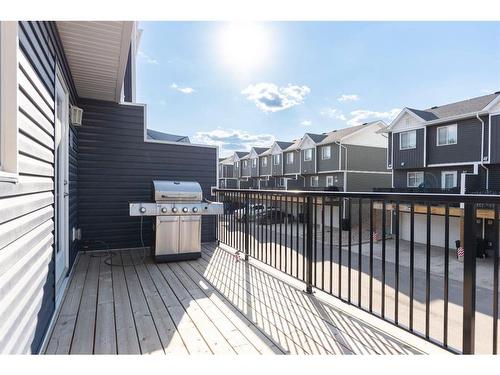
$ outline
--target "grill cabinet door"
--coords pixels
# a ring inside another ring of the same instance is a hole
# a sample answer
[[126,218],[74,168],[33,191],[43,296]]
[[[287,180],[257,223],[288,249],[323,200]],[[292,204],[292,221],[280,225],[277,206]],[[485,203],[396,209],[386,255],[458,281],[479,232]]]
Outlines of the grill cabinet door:
[[156,221],[156,240],[155,249],[156,255],[177,254],[179,249],[179,216],[157,216]]
[[201,252],[201,216],[197,215],[198,216],[184,216],[180,218],[180,236],[179,251],[180,253],[187,252]]

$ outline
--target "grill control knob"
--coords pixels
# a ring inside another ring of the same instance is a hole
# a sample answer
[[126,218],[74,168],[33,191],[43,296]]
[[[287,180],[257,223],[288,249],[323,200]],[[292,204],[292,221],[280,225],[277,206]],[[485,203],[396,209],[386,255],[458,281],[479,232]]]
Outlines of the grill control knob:
[[167,208],[166,207],[162,207],[161,210],[162,213],[166,213],[167,212]]
[[197,207],[193,207],[192,210],[192,212],[196,213],[197,211],[198,213],[198,208]]
[[188,208],[187,207],[183,207],[182,209],[183,213],[187,213],[188,212]]
[[175,207],[173,207],[172,210],[173,213],[177,213],[178,209]]
[[140,209],[140,213],[144,213],[142,214],[146,213],[146,208],[145,207],[141,207]]

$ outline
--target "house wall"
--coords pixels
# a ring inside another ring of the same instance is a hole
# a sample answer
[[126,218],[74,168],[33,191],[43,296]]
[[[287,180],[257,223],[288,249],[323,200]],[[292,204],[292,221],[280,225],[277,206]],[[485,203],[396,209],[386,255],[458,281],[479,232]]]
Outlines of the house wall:
[[[395,133],[392,135],[394,139],[394,151],[393,155],[394,159],[393,165],[393,169],[402,169],[419,168],[424,166],[424,129],[416,129],[416,148],[407,150],[400,150],[400,133]],[[404,166],[400,165],[404,161]]]
[[347,177],[346,190],[353,192],[371,192],[375,188],[390,188],[392,183],[392,178],[391,174],[373,173],[351,173],[347,172]]
[[[204,196],[210,199],[210,188],[216,184],[217,161],[215,148],[188,146],[169,144],[148,143],[143,140],[144,115],[142,106],[121,105],[102,101],[86,100],[81,102],[84,112],[83,125],[79,131],[78,147],[79,151],[78,171],[79,219],[83,240],[103,240],[112,248],[128,248],[141,246],[139,226],[140,218],[129,216],[129,202],[140,201],[151,201],[151,182],[155,179],[190,181],[194,179],[201,184]],[[215,239],[215,218],[207,216],[202,219],[202,241],[211,241]],[[144,240],[146,247],[152,244],[152,218],[144,218]]]
[[[18,22],[19,47],[18,88],[18,183],[0,182],[0,353],[37,353],[55,309],[54,260],[54,91],[56,61],[59,61],[62,73],[66,77],[71,103],[75,102],[76,95],[54,23],[49,22]],[[70,194],[74,187],[70,179]],[[71,261],[74,257],[74,252],[70,251]],[[70,206],[74,201],[70,195]]]
[[441,188],[441,173],[444,171],[457,171],[457,186],[460,187],[461,185],[461,173],[473,173],[473,168],[472,164],[467,166],[461,166],[439,167],[430,167],[418,169],[406,170],[394,170],[394,188],[407,188],[407,172],[412,171],[424,171],[424,184],[426,188]]
[[[431,245],[434,246],[445,247],[445,216],[431,215]],[[416,243],[425,244],[427,243],[427,217],[423,214],[414,214],[414,240]],[[454,248],[456,240],[460,240],[460,219],[456,217],[449,217],[449,243],[450,249]],[[402,240],[409,241],[411,240],[411,219],[409,213],[400,213],[400,237]]]
[[272,167],[271,168],[271,174],[274,176],[279,176],[283,175],[283,153],[278,155],[280,155],[280,161],[278,164],[274,164],[274,156],[271,156],[270,158]]
[[246,163],[247,165],[245,168],[245,160],[240,161],[241,175],[243,177],[249,177],[251,174],[251,161],[250,159],[246,159]]
[[[427,127],[427,164],[433,164],[481,161],[481,144],[482,128],[481,123],[476,117],[468,119]],[[450,125],[457,124],[457,144],[451,145],[437,146],[437,129],[442,126]],[[485,130],[488,128],[487,123],[488,119],[484,118],[485,122]]]
[[373,147],[354,145],[345,145],[347,156],[347,163],[346,170],[367,171],[374,171],[387,172],[387,149],[378,147]]
[[290,190],[303,190],[304,188],[305,182],[303,177],[299,176],[298,177],[297,179],[288,179],[287,182],[287,189]]
[[[500,163],[500,114],[496,114],[498,115],[491,116],[491,148],[490,163]],[[488,149],[488,143],[485,143],[485,148]]]
[[392,133],[388,133],[388,140],[387,157],[387,166],[392,165],[392,138],[393,134]]
[[[272,169],[271,162],[272,164],[271,156],[262,156],[261,158],[260,156],[258,161],[260,166],[259,169],[259,175],[261,176],[266,175],[270,175],[271,173],[271,167]],[[263,159],[267,159],[267,164],[264,168],[264,166],[262,166],[262,161]]]
[[[284,170],[284,174],[299,174],[300,172],[300,158],[301,156],[300,151],[291,151],[283,154]],[[292,164],[287,164],[286,162],[286,158],[288,153],[294,153],[294,159]]]
[[[333,173],[318,174],[319,180],[319,188],[325,188],[326,186],[326,180],[327,176],[333,176],[334,178],[334,186],[338,187],[340,191],[341,190],[343,189],[344,177],[343,178],[344,172],[337,172]],[[305,176],[305,188],[311,188],[311,176]]]
[[[318,149],[318,156],[317,167],[318,172],[327,171],[339,170],[339,150],[338,152],[339,146],[333,142],[332,144],[326,145],[318,146],[317,151]],[[322,157],[322,151],[321,149],[325,146],[331,146],[331,158],[323,160]]]
[[258,157],[256,159],[257,161],[254,167],[253,162],[254,164],[253,159],[251,159],[249,160],[250,168],[250,173],[251,177],[258,177],[259,175],[259,163],[260,161]]
[[301,164],[300,173],[303,174],[312,174],[316,173],[315,169],[316,157],[316,149],[312,147],[312,157],[310,161],[304,161],[304,150],[300,150],[300,155],[301,161],[300,159]]

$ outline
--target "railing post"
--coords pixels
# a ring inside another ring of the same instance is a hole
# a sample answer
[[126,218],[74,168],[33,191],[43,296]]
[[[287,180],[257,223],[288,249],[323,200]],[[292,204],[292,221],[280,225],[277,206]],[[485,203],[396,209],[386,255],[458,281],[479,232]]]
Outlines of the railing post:
[[244,214],[245,218],[244,227],[244,260],[247,261],[249,256],[249,193],[245,191],[244,195],[245,199],[245,205]]
[[313,283],[312,276],[313,272],[312,271],[313,247],[313,218],[312,220],[313,212],[313,200],[311,196],[307,196],[306,205],[306,259],[306,280],[305,278],[306,286],[306,293],[311,294],[313,293],[312,287]]
[[474,354],[475,334],[475,314],[476,280],[476,240],[475,207],[474,203],[464,203],[464,242],[463,246],[464,250],[463,304],[463,354]]

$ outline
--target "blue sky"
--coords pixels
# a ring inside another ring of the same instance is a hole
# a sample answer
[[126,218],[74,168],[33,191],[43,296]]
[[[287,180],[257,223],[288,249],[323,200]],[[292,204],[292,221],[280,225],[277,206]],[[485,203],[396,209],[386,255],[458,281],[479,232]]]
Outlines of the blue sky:
[[265,22],[240,26],[223,22],[140,22],[143,33],[140,45],[137,68],[137,101],[148,103],[148,128],[189,136],[192,142],[219,144],[222,156],[254,146],[271,144],[273,140],[292,140],[307,132],[320,133],[377,119],[389,121],[404,107],[426,108],[481,95],[500,90],[500,22]]

